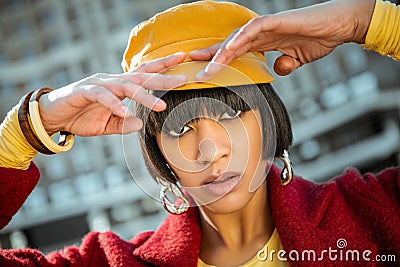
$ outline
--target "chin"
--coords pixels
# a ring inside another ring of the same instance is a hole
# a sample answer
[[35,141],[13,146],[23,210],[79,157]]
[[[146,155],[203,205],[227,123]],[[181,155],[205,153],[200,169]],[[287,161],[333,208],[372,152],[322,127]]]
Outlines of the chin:
[[209,211],[216,214],[221,214],[221,215],[234,213],[242,210],[248,205],[255,194],[255,192],[250,193],[247,189],[243,188],[239,188],[242,190],[238,190],[229,193],[215,201],[204,205],[199,205],[201,209]]

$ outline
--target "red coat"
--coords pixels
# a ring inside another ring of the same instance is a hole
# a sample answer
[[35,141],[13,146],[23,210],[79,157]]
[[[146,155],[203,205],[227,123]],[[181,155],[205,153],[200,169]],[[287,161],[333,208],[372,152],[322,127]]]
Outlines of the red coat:
[[[400,258],[400,185],[399,168],[390,168],[375,176],[368,174],[363,177],[354,169],[349,169],[341,176],[327,183],[319,185],[297,177],[286,187],[281,186],[279,180],[279,169],[273,167],[268,176],[269,196],[276,225],[287,259],[291,249],[299,252],[300,257],[305,250],[314,250],[317,258],[324,256],[322,261],[289,261],[292,266],[347,266],[351,265],[368,266],[367,262],[362,260],[362,252],[369,250],[366,255],[371,259],[370,266],[381,265],[376,261],[372,261],[376,254],[395,255],[397,262],[385,262],[394,266],[399,266]],[[200,247],[201,233],[197,208],[192,208],[184,215],[168,215],[157,231],[141,233],[128,242],[111,232],[99,233],[91,232],[84,238],[80,247],[70,246],[61,251],[51,253],[45,256],[35,249],[0,250],[0,266],[144,266],[196,266]],[[32,164],[28,171],[0,168],[0,226],[4,227],[19,208],[36,184],[39,177],[39,170]],[[346,250],[355,250],[359,252],[360,261],[345,261]],[[331,260],[327,251],[324,255],[323,250],[329,251],[329,248],[336,251],[336,260]],[[347,241],[347,246],[342,249],[338,248],[337,240]]]

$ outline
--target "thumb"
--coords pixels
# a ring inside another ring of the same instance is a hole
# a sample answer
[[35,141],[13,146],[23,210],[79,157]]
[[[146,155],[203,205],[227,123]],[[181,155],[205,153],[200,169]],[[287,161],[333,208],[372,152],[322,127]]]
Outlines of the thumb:
[[289,56],[287,55],[280,55],[275,61],[274,66],[274,70],[278,75],[285,76],[293,72],[293,71],[303,65],[301,63],[298,59]]

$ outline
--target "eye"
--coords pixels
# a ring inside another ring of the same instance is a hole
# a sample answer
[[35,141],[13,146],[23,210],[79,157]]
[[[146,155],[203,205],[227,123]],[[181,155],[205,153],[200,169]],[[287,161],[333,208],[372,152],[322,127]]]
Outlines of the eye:
[[168,134],[173,137],[179,137],[186,133],[187,132],[192,129],[192,128],[187,125],[185,125],[178,130],[171,130]]
[[236,118],[240,116],[242,112],[241,110],[236,110],[238,111],[231,109],[222,114],[220,118],[221,120],[232,119]]

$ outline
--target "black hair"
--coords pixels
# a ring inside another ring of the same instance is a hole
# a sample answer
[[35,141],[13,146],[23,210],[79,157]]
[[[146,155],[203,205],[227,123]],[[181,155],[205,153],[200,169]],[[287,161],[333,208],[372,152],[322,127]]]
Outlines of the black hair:
[[[146,166],[153,178],[159,177],[173,183],[176,183],[176,179],[167,165],[165,160],[157,144],[156,137],[157,133],[166,133],[173,129],[178,129],[190,121],[195,120],[204,116],[217,116],[231,109],[244,112],[248,111],[251,109],[260,111],[263,130],[263,151],[268,151],[275,148],[275,156],[281,156],[284,150],[289,148],[292,142],[292,132],[290,120],[288,113],[283,103],[270,83],[263,83],[261,84],[256,84],[236,86],[227,88],[223,87],[204,89],[157,91],[153,91],[154,95],[164,100],[167,104],[166,110],[159,112],[153,111],[140,104],[136,105],[136,115],[144,122],[144,126],[139,132],[139,139]],[[271,136],[275,136],[274,148],[268,147],[271,142],[267,142],[266,139]],[[178,105],[182,105],[182,108],[175,109]],[[182,104],[190,100],[188,105]],[[269,131],[275,131],[272,135]]]

